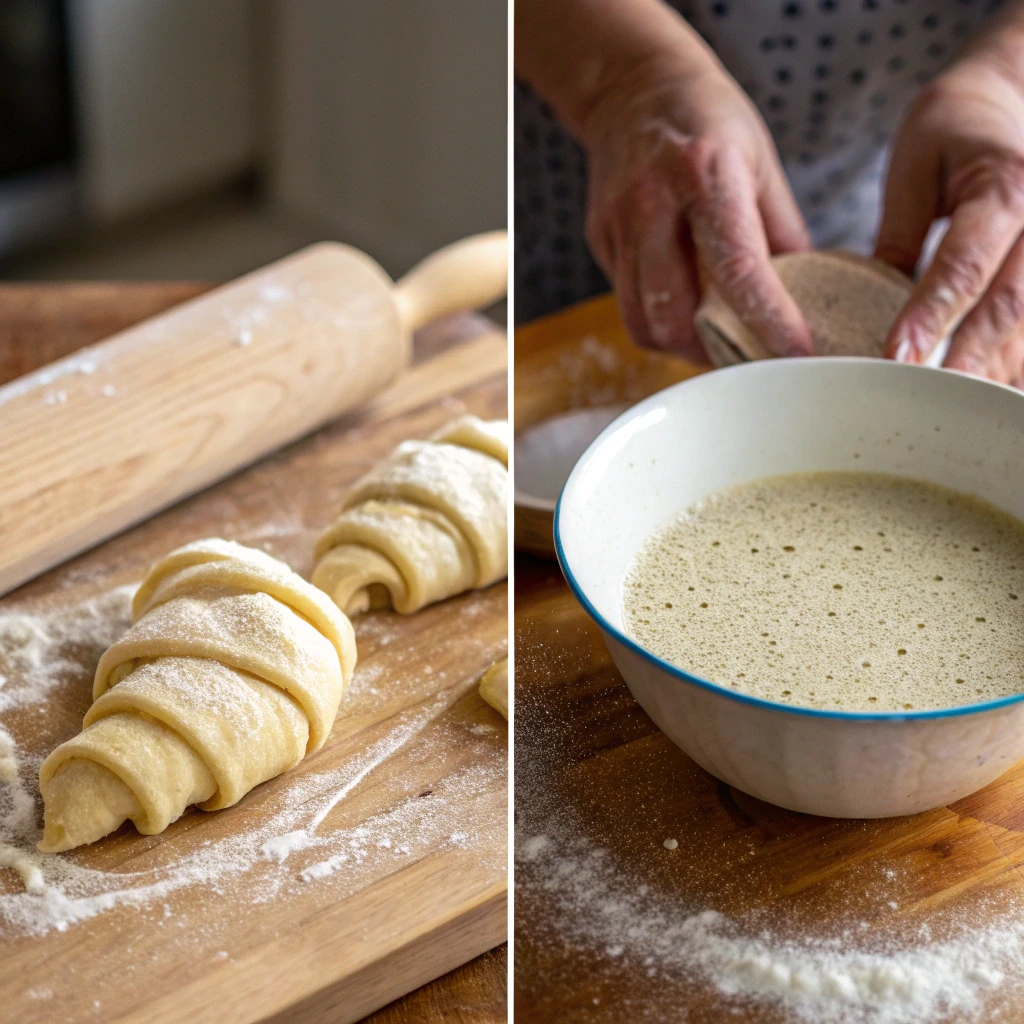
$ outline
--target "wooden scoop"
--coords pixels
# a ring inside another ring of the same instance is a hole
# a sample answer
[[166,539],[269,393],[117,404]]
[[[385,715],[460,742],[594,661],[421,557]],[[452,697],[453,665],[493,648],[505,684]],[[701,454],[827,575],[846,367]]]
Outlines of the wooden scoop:
[[[882,356],[888,330],[910,294],[912,283],[909,278],[885,263],[855,254],[835,251],[816,251],[775,256],[771,262],[806,319],[819,355]],[[772,353],[744,324],[713,288],[709,288],[694,317],[695,327],[710,358],[718,366],[771,357]]]
[[486,306],[505,295],[507,276],[507,234],[500,231],[467,238],[428,257],[395,284],[374,260],[352,247],[336,243],[320,243],[0,387],[0,594],[366,402],[409,365],[412,331],[438,317],[459,310]]

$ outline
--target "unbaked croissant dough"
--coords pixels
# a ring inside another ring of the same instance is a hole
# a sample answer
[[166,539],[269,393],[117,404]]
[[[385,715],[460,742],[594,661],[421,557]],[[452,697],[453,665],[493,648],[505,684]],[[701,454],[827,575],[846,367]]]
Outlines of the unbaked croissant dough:
[[427,441],[407,441],[354,486],[339,517],[322,535],[316,549],[317,564],[311,581],[326,592],[349,615],[386,605],[406,614],[469,589],[486,586],[507,576],[507,493],[508,421],[485,422],[473,416],[463,416],[447,424]]
[[493,665],[486,671],[481,679],[479,688],[482,698],[508,720],[508,659],[506,658]]
[[38,848],[48,853],[96,841],[130,818],[143,834],[158,834],[194,803],[208,811],[232,805],[255,786],[291,768],[323,744],[333,724],[343,689],[354,669],[356,653],[352,624],[323,594],[274,557],[232,542],[210,538],[176,549],[153,566],[134,596],[131,629],[102,656],[94,676],[93,703],[84,720],[82,732],[53,751],[39,769],[44,806],[44,834]]

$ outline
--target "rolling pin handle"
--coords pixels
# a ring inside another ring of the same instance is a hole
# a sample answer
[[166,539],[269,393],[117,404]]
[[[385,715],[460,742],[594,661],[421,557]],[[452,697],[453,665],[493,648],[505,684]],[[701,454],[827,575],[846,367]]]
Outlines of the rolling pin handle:
[[404,328],[411,332],[443,316],[460,311],[483,308],[501,299],[507,292],[508,264],[508,236],[506,231],[494,231],[468,237],[444,247],[418,263],[396,283],[394,296]]

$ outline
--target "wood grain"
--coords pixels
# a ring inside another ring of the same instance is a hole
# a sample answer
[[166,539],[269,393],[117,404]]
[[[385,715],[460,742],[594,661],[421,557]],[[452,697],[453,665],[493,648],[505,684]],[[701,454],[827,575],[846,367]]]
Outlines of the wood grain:
[[508,1019],[505,992],[505,985],[508,965],[507,946],[503,945],[485,954],[444,978],[431,983],[366,1019],[365,1024],[421,1024],[425,1021],[444,1021],[453,1024],[503,1024]]
[[[685,1020],[690,1024],[783,1024],[791,1019],[777,1006],[727,997],[693,971],[658,955],[646,964],[630,955],[629,946],[693,912],[710,908],[786,937],[841,935],[845,927],[859,934],[910,942],[924,924],[938,936],[963,924],[982,927],[1001,913],[1015,914],[1024,892],[1024,765],[1020,765],[985,789],[952,806],[908,818],[868,821],[840,821],[787,812],[729,788],[699,768],[666,738],[635,703],[608,655],[598,629],[570,594],[555,564],[518,554],[515,565],[515,708],[517,843],[543,834],[561,854],[578,842],[615,867],[613,884],[590,903],[580,887],[567,910],[544,883],[546,871],[526,860],[517,864],[515,912],[515,1020],[521,1024],[617,1024],[625,1020]],[[622,325],[609,323],[614,309],[606,298],[516,330],[516,396],[527,404],[527,420],[548,403],[541,391],[566,373],[550,354],[574,338],[618,336]],[[980,1020],[1024,1022],[1024,995],[1008,982],[989,994]],[[618,920],[617,932],[603,931],[594,923],[641,892],[657,895],[656,906],[667,917]],[[630,923],[650,930],[630,937]],[[674,851],[662,846],[667,837],[679,841]],[[558,384],[557,403],[564,401],[565,384]]]
[[136,323],[210,290],[211,285],[200,283],[119,283],[90,282],[66,284],[1,284],[0,292],[0,385],[106,338]]
[[574,306],[552,317],[515,329],[514,425],[517,433],[556,414],[579,408],[636,402],[652,393],[695,374],[699,370],[682,360],[641,350],[632,343],[621,320],[614,297],[606,296]]
[[0,593],[292,441],[372,398],[407,365],[411,348],[390,280],[374,262],[353,248],[322,242],[183,304],[0,390],[0,433],[8,440],[0,450],[0,475],[6,482],[0,497]]
[[[694,374],[697,370],[682,360],[651,354],[633,345],[620,318],[614,297],[607,296],[568,308],[552,320],[555,329],[548,330],[529,325],[516,329],[516,372],[514,380],[514,427],[517,434],[551,417],[574,409],[631,403]],[[553,558],[552,513],[516,499],[514,535],[516,549]]]
[[[290,884],[274,900],[253,901],[271,871],[295,877],[303,862],[261,863],[246,875],[247,885],[216,890],[192,885],[144,909],[118,908],[61,932],[25,937],[0,924],[0,1018],[27,1022],[353,1021],[502,942],[506,929],[505,828],[507,805],[505,722],[475,692],[483,670],[506,650],[507,607],[504,584],[441,604],[409,618],[376,612],[357,621],[360,666],[328,744],[294,772],[257,788],[235,807],[216,813],[189,812],[159,837],[141,837],[130,827],[69,857],[100,871],[141,870],[187,858],[192,850],[261,821],[300,775],[346,768],[376,742],[386,741],[403,717],[421,715],[425,724],[367,774],[326,819],[331,829],[353,829],[381,815],[417,810],[408,820],[432,822],[465,839],[427,843],[405,862],[372,857],[358,873],[340,872],[311,886]],[[434,325],[416,339],[413,370],[371,404],[22,587],[0,602],[0,615],[14,607],[56,611],[141,576],[146,565],[174,546],[197,536],[222,535],[268,549],[308,575],[315,535],[332,516],[349,484],[405,437],[424,436],[460,410],[497,417],[505,411],[505,339],[481,317],[462,316]],[[0,314],[0,365],[5,373],[50,359],[203,289],[200,285],[129,287],[118,304],[116,286],[0,290],[0,300],[18,290],[9,321]],[[46,705],[47,714],[4,719],[25,746],[40,754],[79,729],[97,651],[90,651]],[[472,1021],[484,1023],[503,996],[504,980],[490,972],[490,1001]],[[461,1006],[461,985],[485,984],[471,967],[452,982],[453,1006]],[[12,872],[0,869],[0,892],[18,891]],[[26,335],[41,339],[33,356],[23,355]],[[439,984],[436,1006],[446,1006]]]

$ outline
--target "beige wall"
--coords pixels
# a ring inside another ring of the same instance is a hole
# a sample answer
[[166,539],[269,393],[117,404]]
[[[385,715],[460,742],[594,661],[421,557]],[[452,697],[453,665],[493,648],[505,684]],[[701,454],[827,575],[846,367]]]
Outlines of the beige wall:
[[70,5],[79,134],[83,148],[82,194],[89,218],[99,222],[117,220],[202,191],[240,172],[252,162],[254,146],[252,89],[253,61],[252,4],[248,0],[81,0]]
[[392,272],[402,271],[418,257],[456,237],[506,224],[507,5],[501,0],[379,0],[340,3],[336,0],[278,0],[270,20],[275,82],[269,93],[273,100],[269,147],[272,201],[375,255]]
[[[173,248],[176,211],[182,211],[178,234],[191,230],[190,251],[211,235],[249,238],[261,228],[269,243],[242,255],[257,264],[281,246],[279,237],[338,238],[367,250],[396,275],[431,250],[463,235],[502,226],[506,223],[507,5],[503,0],[79,0],[72,6],[73,64],[84,165],[74,185],[97,250],[112,243],[109,226],[155,222]],[[264,185],[251,200],[251,211],[233,234],[194,203],[223,193],[248,168],[260,172]],[[70,222],[55,237],[75,245]],[[233,257],[222,262],[227,273],[245,262]]]

